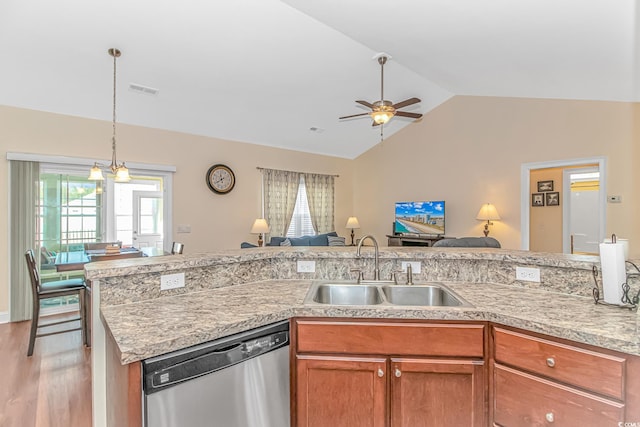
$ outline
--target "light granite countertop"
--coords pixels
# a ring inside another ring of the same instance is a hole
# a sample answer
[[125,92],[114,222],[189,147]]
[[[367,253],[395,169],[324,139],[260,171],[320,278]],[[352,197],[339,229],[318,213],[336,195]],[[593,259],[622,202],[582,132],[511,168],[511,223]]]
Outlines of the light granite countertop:
[[470,303],[473,307],[351,306],[331,306],[305,305],[303,302],[312,280],[289,280],[268,280],[157,298],[139,302],[101,307],[101,317],[119,349],[121,363],[126,364],[296,316],[347,317],[360,318],[459,320],[474,320],[489,321],[640,356],[640,332],[637,312],[595,304],[591,298],[541,290],[494,284],[450,282],[446,284]]

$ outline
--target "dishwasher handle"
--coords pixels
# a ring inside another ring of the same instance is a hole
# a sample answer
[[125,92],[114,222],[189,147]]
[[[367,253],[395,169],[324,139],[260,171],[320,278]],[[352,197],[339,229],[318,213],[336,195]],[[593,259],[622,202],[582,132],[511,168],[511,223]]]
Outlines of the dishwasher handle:
[[283,331],[243,341],[228,347],[209,351],[205,354],[171,365],[159,370],[151,372],[145,375],[145,393],[149,394],[174,385],[209,373],[214,372],[269,352],[289,344],[289,331]]

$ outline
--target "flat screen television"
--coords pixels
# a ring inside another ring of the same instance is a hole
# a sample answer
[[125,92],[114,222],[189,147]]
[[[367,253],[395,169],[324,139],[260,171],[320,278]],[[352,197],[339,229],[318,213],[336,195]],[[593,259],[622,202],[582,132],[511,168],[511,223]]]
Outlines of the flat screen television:
[[396,202],[395,209],[394,234],[415,235],[445,235],[445,201],[415,201],[413,202]]

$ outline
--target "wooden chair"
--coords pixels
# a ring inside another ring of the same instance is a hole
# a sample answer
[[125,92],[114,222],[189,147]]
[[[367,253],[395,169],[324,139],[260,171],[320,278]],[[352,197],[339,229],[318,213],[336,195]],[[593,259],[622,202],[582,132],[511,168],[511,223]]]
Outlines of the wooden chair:
[[177,242],[173,242],[171,252],[172,255],[178,254],[182,254],[184,249],[184,244]]
[[120,249],[122,246],[122,242],[120,241],[116,241],[118,242],[96,242],[84,243],[84,249],[85,251],[90,250],[100,250],[105,249],[109,246],[118,246]]
[[[25,256],[30,277],[33,299],[33,310],[28,350],[27,356],[32,356],[36,338],[51,335],[79,330],[82,330],[82,340],[85,345],[89,345],[87,330],[87,325],[86,314],[87,314],[85,297],[86,287],[84,279],[80,278],[54,281],[43,283],[41,282],[35,259],[33,250],[30,249],[26,251]],[[73,295],[79,296],[79,317],[66,320],[39,325],[39,321],[40,301],[44,299]],[[76,328],[38,334],[38,329],[60,324],[66,323],[80,320],[80,327]]]

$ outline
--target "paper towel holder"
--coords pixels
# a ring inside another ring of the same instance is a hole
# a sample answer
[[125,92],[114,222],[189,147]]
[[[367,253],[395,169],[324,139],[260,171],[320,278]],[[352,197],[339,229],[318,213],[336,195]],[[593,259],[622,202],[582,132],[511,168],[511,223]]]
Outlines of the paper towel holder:
[[[595,264],[592,268],[592,272],[595,284],[592,293],[594,298],[595,304],[599,304],[624,308],[631,310],[637,309],[640,302],[640,288],[634,297],[629,298],[630,287],[628,284],[630,278],[640,278],[640,269],[637,265],[630,261],[625,261],[625,264],[629,264],[635,268],[637,272],[635,273],[626,273],[626,282],[622,284],[623,295],[620,304],[613,304],[605,302],[604,299],[600,299],[600,287],[598,281],[598,270]],[[615,235],[611,236],[615,238]]]

